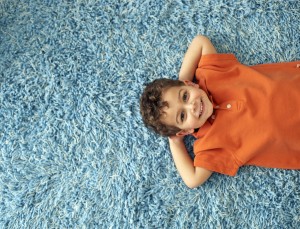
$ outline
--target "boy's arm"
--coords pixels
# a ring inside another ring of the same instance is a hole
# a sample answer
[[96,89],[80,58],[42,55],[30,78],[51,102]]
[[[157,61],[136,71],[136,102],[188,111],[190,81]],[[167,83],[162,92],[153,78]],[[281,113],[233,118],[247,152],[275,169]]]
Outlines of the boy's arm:
[[181,80],[185,80],[192,81],[194,77],[197,67],[202,55],[208,54],[217,53],[216,49],[207,37],[201,35],[197,35],[192,41],[184,57],[181,68],[179,74],[179,79]]
[[179,173],[186,185],[190,188],[195,188],[202,184],[210,177],[213,172],[209,170],[199,167],[194,167],[194,165],[192,160],[187,151],[182,137],[178,137],[174,136],[169,138],[170,149],[172,153],[175,164]]

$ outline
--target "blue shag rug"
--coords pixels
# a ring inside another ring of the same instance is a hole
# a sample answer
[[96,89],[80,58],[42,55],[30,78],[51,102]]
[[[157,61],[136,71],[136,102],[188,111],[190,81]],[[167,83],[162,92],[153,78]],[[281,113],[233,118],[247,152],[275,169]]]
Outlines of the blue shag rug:
[[[169,151],[167,139],[157,136],[144,128],[139,112],[139,97],[146,83],[160,77],[177,78],[183,56],[189,43],[196,34],[203,34],[209,36],[219,52],[232,52],[245,64],[300,60],[300,5],[298,0],[242,0],[238,1],[216,0],[195,1],[183,0],[156,1],[152,0],[101,0],[97,1],[89,0],[0,0],[0,228],[194,228],[300,228],[300,171],[277,170],[243,166],[235,177],[214,174],[206,184],[192,191],[186,187],[177,173]],[[194,139],[186,138],[190,151]]]

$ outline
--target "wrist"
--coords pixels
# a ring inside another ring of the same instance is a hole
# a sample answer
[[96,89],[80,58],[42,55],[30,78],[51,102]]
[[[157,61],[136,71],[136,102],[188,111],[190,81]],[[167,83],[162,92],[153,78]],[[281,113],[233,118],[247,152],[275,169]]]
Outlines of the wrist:
[[176,145],[184,143],[183,139],[185,138],[182,136],[170,136],[172,137],[168,137],[169,143],[170,144],[175,144]]

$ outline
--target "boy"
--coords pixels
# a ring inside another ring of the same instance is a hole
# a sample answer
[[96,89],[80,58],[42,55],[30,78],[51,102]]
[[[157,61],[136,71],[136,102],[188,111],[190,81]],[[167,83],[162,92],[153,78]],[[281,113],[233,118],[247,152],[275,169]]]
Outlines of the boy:
[[[300,61],[296,62],[260,65],[250,67],[240,64],[232,54],[218,54],[209,39],[199,35],[193,39],[185,55],[179,75],[179,81],[164,79],[155,80],[146,87],[141,97],[140,104],[141,112],[145,125],[151,128],[161,135],[168,136],[170,147],[175,164],[183,180],[189,188],[195,188],[203,183],[215,172],[234,176],[241,165],[254,165],[272,168],[295,169],[300,169]],[[197,139],[194,144],[195,158],[193,162],[189,156],[183,141],[183,137],[188,134],[193,134]],[[198,84],[191,83],[195,74]]]

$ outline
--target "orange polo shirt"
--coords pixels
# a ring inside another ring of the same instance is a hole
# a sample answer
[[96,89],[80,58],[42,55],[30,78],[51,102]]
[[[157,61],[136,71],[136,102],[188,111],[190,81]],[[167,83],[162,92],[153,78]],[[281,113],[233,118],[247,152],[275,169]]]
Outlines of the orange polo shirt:
[[214,106],[214,112],[210,119],[194,135],[197,139],[194,144],[194,165],[232,176],[236,174],[240,166],[247,165],[253,165],[271,168],[294,169],[300,169],[300,61],[285,63],[267,64],[252,66],[246,66],[238,62],[233,54],[210,54],[202,56],[196,71],[196,77],[200,86],[210,97]]

